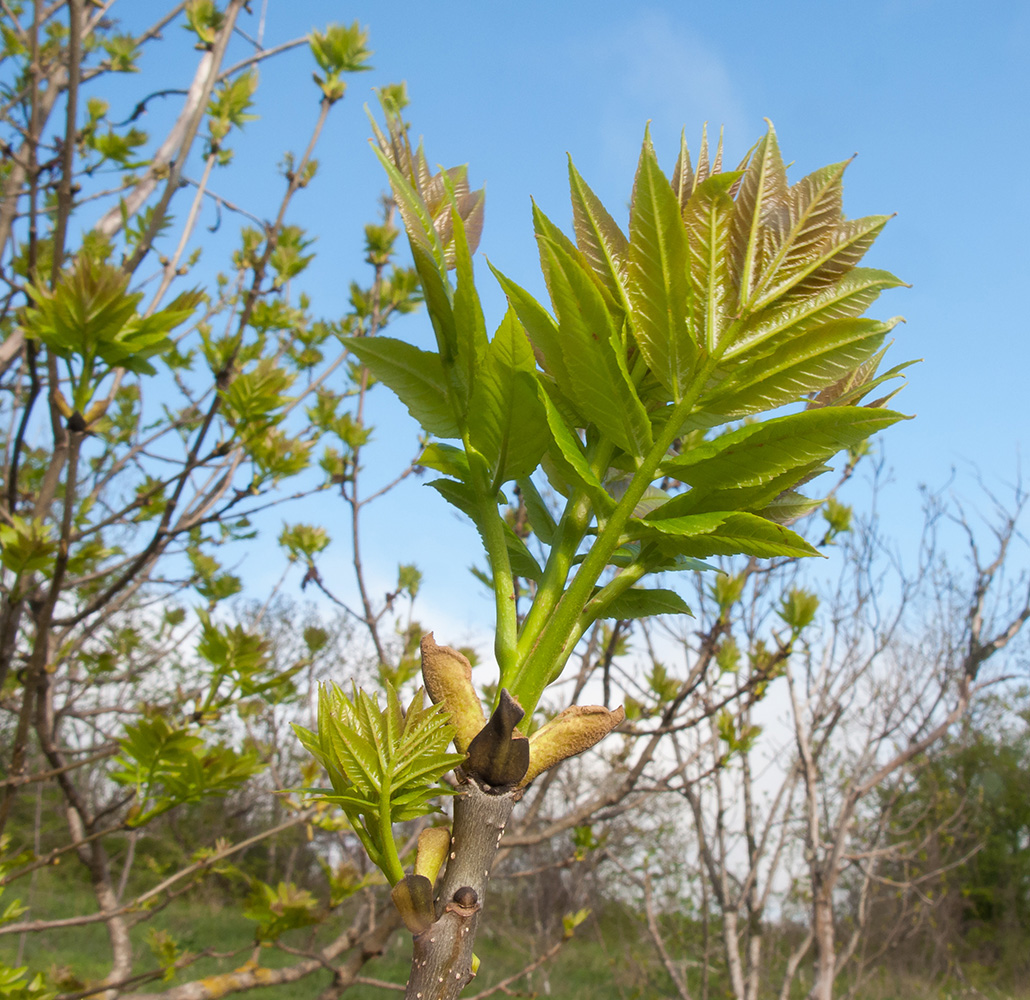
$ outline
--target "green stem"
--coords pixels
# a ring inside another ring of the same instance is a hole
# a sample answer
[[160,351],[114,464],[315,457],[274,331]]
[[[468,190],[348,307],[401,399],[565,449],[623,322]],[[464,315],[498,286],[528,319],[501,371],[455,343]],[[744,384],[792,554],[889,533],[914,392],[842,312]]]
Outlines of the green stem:
[[695,373],[690,392],[674,408],[652,448],[641,462],[625,493],[594,542],[571,582],[541,630],[533,648],[521,665],[514,693],[528,716],[532,713],[545,687],[558,675],[573,650],[581,615],[590,600],[593,589],[617,548],[625,528],[642,496],[655,477],[658,468],[691,412],[715,364],[715,359],[708,358],[702,368]]
[[382,844],[382,853],[383,871],[391,885],[395,885],[404,878],[404,872],[400,861],[392,831],[392,815],[390,805],[391,784],[387,779],[381,789],[378,815],[379,827],[379,838]]
[[583,491],[573,495],[567,504],[557,527],[541,581],[521,631],[518,642],[518,656],[519,664],[524,661],[561,597],[573,560],[589,524],[593,509],[589,498]]
[[647,565],[642,561],[632,563],[619,571],[611,580],[596,593],[583,610],[580,616],[578,632],[582,634],[593,622],[602,617],[611,603],[638,582],[647,573]]
[[[522,672],[522,666],[532,650],[561,598],[577,553],[594,514],[593,504],[586,492],[578,491],[570,499],[563,513],[554,538],[541,583],[519,637],[518,650],[519,670],[511,685],[516,685]],[[615,451],[613,443],[601,441],[592,448],[591,467],[600,481],[604,478]],[[510,685],[511,692],[519,697],[515,687]]]
[[517,657],[517,613],[514,580],[507,548],[503,521],[498,511],[495,494],[480,498],[480,527],[490,563],[496,607],[495,654],[503,683],[514,667]]
[[[605,610],[615,599],[629,589],[647,573],[647,566],[642,562],[632,564],[622,570],[591,599],[579,617],[568,641],[568,648],[573,648],[591,626],[600,618],[604,617]],[[565,663],[556,666],[547,683],[549,684],[556,680]]]

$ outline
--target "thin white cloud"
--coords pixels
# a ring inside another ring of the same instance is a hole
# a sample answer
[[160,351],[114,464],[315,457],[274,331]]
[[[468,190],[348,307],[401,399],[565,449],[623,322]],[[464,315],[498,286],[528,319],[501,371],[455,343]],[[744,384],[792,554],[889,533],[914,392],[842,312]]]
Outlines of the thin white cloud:
[[602,90],[600,128],[607,159],[611,166],[625,172],[635,161],[645,121],[652,120],[652,135],[663,161],[674,154],[681,126],[686,128],[689,146],[695,152],[704,122],[708,121],[711,138],[717,138],[720,126],[725,126],[728,149],[744,151],[750,144],[754,123],[750,123],[726,62],[716,47],[664,11],[646,7],[630,13],[628,20],[608,24],[596,33],[586,35],[574,55]]

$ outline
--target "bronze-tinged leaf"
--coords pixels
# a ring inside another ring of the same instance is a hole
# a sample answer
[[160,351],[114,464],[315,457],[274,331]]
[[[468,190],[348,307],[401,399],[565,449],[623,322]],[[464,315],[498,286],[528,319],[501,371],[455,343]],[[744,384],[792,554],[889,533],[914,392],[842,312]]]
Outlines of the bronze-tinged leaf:
[[739,292],[739,303],[741,310],[749,309],[752,296],[767,264],[779,247],[785,226],[789,202],[789,193],[784,166],[773,127],[770,122],[768,131],[758,145],[745,171],[736,200],[730,241],[731,261]]
[[422,142],[420,140],[414,159],[414,179],[417,189],[424,192],[428,190],[433,176],[433,172],[430,168],[427,160]]
[[690,155],[685,136],[685,131],[681,131],[680,151],[674,169],[672,179],[672,187],[682,210],[686,205],[695,188],[695,177]]
[[625,712],[621,706],[614,711],[600,706],[573,706],[566,709],[531,735],[529,742],[529,767],[519,786],[525,787],[540,774],[563,760],[584,752],[594,746],[625,719]]
[[750,162],[752,157],[758,148],[761,141],[761,139],[749,148],[735,168],[733,172],[738,174],[738,180],[728,189],[731,197],[736,198],[741,186],[745,172]]
[[729,241],[734,205],[727,188],[737,179],[735,174],[726,173],[715,176],[700,184],[684,210],[683,219],[689,251],[688,270],[694,306],[693,322],[695,339],[711,354],[720,346],[726,329],[732,321],[734,309],[734,289],[729,263]]
[[458,199],[458,209],[465,226],[465,232],[470,254],[475,254],[481,239],[485,217],[485,192],[482,188],[478,190],[461,195]]
[[697,166],[695,174],[694,189],[711,175],[709,152],[709,146],[707,132],[707,121],[703,125],[702,137],[699,149]]
[[711,168],[708,177],[714,176],[722,171],[723,161],[724,128],[720,126],[719,137],[715,155],[712,161]]
[[806,410],[810,410],[842,406],[842,400],[850,400],[854,398],[854,393],[873,377],[889,346],[885,345],[871,358],[848,373],[836,382],[820,391],[806,406]]
[[[382,153],[416,189],[420,190],[422,186],[418,181],[417,173],[413,166],[413,160],[410,142],[406,129],[402,127],[399,117],[387,111],[386,117],[389,139],[382,131],[372,115],[368,115],[376,143]],[[423,153],[420,144],[419,153]]]
[[834,241],[842,220],[842,181],[850,160],[825,167],[808,175],[790,189],[788,207],[789,228],[780,247],[755,290],[753,308],[757,309],[776,298],[808,272],[823,256],[827,245]]
[[[823,390],[808,402],[806,409],[817,409],[829,406],[835,407],[856,405],[875,388],[890,380],[906,378],[900,373],[918,361],[914,360],[901,363],[881,374],[877,374],[878,367],[890,345],[887,345],[869,360],[852,371],[837,382]],[[884,407],[904,386],[900,385],[885,395],[863,406],[875,409]]]
[[832,284],[855,268],[892,216],[870,216],[841,223],[823,249],[819,258],[811,263],[801,279],[787,293],[791,299],[809,295]]
[[471,681],[471,664],[465,656],[451,647],[438,645],[431,631],[422,638],[420,645],[422,661],[422,673],[426,688],[433,703],[441,706],[449,713],[451,722],[455,729],[454,743],[459,752],[464,753],[475,736],[483,728],[485,717],[482,707]]
[[433,259],[437,266],[442,266],[444,261],[444,250],[437,231],[433,217],[423,198],[404,174],[379,147],[372,147],[388,175],[395,201],[401,214],[409,239],[414,244],[419,244],[431,253]]

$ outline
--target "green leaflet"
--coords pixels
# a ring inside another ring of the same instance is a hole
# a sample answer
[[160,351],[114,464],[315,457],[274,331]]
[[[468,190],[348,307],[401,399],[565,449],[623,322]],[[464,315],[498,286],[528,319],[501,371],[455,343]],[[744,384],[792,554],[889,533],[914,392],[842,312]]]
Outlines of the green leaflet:
[[699,348],[692,335],[694,308],[688,276],[688,245],[678,201],[667,179],[659,168],[649,136],[645,136],[639,159],[631,202],[628,292],[633,314],[636,341],[653,374],[677,403],[683,397],[693,374]]
[[749,511],[767,516],[767,508],[783,494],[828,471],[829,467],[820,461],[815,460],[769,476],[764,480],[749,485],[729,486],[721,488],[695,488],[677,496],[655,513],[655,517],[669,517],[706,512],[734,510]]
[[419,465],[439,472],[465,483],[470,481],[470,469],[467,455],[462,448],[434,441],[427,445],[418,459]]
[[787,490],[776,497],[772,502],[761,509],[760,515],[779,524],[790,524],[814,511],[825,502],[825,498],[812,498],[804,496],[792,490]]
[[345,338],[344,343],[370,371],[375,378],[388,386],[408,409],[413,418],[428,432],[442,438],[459,438],[460,431],[455,414],[450,404],[448,386],[440,356],[420,349],[404,341],[386,337],[362,338]]
[[533,352],[514,311],[510,308],[489,345],[475,384],[469,406],[468,431],[471,444],[485,459],[491,471],[494,489],[508,481],[530,475],[537,467],[550,439],[544,408],[539,399]]
[[689,247],[689,275],[694,305],[695,336],[710,354],[722,345],[725,330],[733,320],[735,310],[734,289],[730,267],[730,234],[733,215],[733,202],[728,192],[740,175],[736,173],[714,175],[698,186],[682,214]]
[[626,291],[629,242],[617,224],[574,167],[570,156],[569,161],[570,190],[573,210],[573,224],[578,246],[599,279],[623,309],[629,312],[630,306]]
[[453,312],[455,331],[455,364],[460,382],[464,389],[466,399],[472,390],[478,369],[487,351],[487,334],[481,303],[475,287],[473,266],[464,223],[457,209],[457,204],[451,188],[452,205],[451,218],[453,229],[453,242],[455,262],[456,283],[453,295]]
[[373,740],[361,732],[360,720],[351,702],[346,702],[346,709],[340,704],[339,699],[347,700],[341,690],[322,687],[319,691],[319,721],[318,734],[331,778],[336,774],[345,781],[339,790],[344,791],[348,785],[370,796],[379,790],[381,782],[381,769]]
[[453,364],[458,351],[458,337],[452,302],[453,292],[446,276],[446,271],[437,265],[431,253],[419,243],[411,241],[412,255],[436,338],[441,360],[448,365]]
[[559,245],[546,238],[540,238],[541,253],[559,322],[562,355],[568,374],[571,397],[578,410],[604,434],[629,454],[639,457],[646,453],[652,443],[650,423],[627,372],[623,345],[612,317],[597,286],[588,272]]
[[[660,541],[664,535],[671,533],[681,537],[687,537],[709,533],[717,529],[725,520],[728,512],[708,512],[679,517],[662,519],[656,518],[653,512],[645,518],[631,521],[627,532],[634,537]],[[659,525],[659,521],[665,522]]]
[[[906,417],[890,410],[842,406],[808,410],[745,426],[721,435],[663,463],[661,471],[693,487],[710,491],[759,486],[785,473],[792,473],[814,462],[822,462],[843,449],[852,448],[873,434]],[[677,503],[677,498],[665,506],[671,508]]]
[[665,614],[684,614],[693,617],[691,609],[677,593],[667,589],[648,589],[631,587],[605,605],[597,617],[605,619],[636,619]]
[[657,545],[662,552],[702,558],[714,555],[749,555],[762,558],[781,556],[796,557],[818,555],[817,551],[805,539],[781,525],[753,513],[741,512],[711,512],[664,519],[632,522],[630,528],[642,538]]
[[558,325],[544,307],[530,294],[491,266],[493,273],[507,296],[509,303],[514,309],[530,340],[537,363],[542,370],[551,376],[564,397],[571,402],[571,387],[569,377],[562,354],[561,341]]
[[517,484],[526,508],[527,516],[531,530],[545,545],[550,545],[557,529],[557,525],[553,518],[551,513],[532,480],[527,477],[519,480]]
[[738,327],[732,342],[722,357],[728,359],[756,349],[760,346],[765,353],[788,338],[793,338],[833,320],[858,317],[874,302],[882,290],[905,285],[903,281],[887,271],[864,268],[855,268],[833,283],[802,299],[790,297],[756,313]]
[[702,399],[703,408],[719,418],[716,422],[774,408],[797,400],[806,394],[832,384],[869,359],[881,345],[885,336],[898,323],[898,319],[883,322],[865,318],[834,321],[786,341],[774,351],[746,363],[734,366],[729,375]]
[[[632,517],[642,517],[666,503],[670,500],[670,494],[657,486],[648,486],[632,511]],[[632,482],[632,475],[613,475],[611,469],[606,482],[606,487],[613,500],[617,502],[624,494]]]
[[558,466],[557,470],[566,482],[584,490],[601,510],[609,509],[613,502],[588,462],[577,434],[568,426],[547,393],[546,389],[542,384],[538,386],[539,398],[543,404],[554,447],[549,450],[551,460]]
[[[532,206],[534,229],[540,254],[541,268],[553,299],[553,292],[550,287],[550,274],[543,253],[543,242],[549,241],[559,247],[564,253],[582,267],[583,271],[593,277],[593,272],[587,257],[565,233],[549,219],[533,199]],[[598,286],[601,287],[603,283],[598,279]]]

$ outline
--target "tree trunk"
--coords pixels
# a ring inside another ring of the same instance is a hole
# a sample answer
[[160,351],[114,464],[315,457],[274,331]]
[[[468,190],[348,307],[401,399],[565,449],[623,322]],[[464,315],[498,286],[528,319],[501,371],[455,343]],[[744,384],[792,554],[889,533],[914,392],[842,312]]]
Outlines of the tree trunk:
[[740,951],[740,941],[738,915],[735,910],[728,909],[723,912],[723,929],[724,945],[731,990],[736,1000],[745,1000],[745,982],[743,964]]
[[835,934],[832,901],[828,893],[823,891],[823,887],[818,885],[813,903],[813,936],[816,954],[815,958],[814,981],[807,1000],[832,1000],[836,969]]

